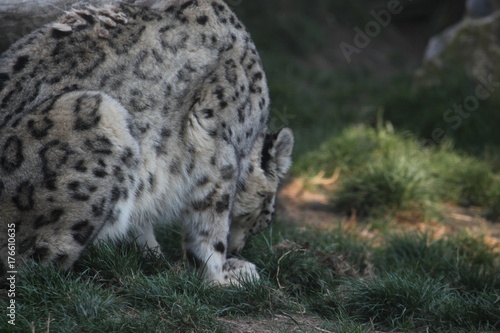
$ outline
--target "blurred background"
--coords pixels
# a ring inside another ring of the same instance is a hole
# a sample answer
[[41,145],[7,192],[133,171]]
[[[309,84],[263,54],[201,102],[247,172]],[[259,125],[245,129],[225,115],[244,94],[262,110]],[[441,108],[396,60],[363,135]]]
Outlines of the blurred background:
[[272,102],[271,129],[290,126],[297,136],[292,176],[302,178],[302,186],[327,195],[327,209],[350,216],[412,220],[416,222],[445,219],[442,215],[448,209],[491,221],[499,221],[500,183],[500,72],[499,57],[500,15],[496,11],[498,0],[401,0],[274,1],[256,0],[250,1],[230,0],[230,4],[250,31],[260,51],[269,80]]

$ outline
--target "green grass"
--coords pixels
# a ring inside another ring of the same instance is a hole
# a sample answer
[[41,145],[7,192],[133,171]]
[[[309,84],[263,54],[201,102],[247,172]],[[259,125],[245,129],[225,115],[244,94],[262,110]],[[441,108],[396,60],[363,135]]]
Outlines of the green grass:
[[487,195],[488,198],[486,203],[487,211],[487,217],[492,220],[500,220],[500,200],[497,199],[500,198],[500,179],[497,177],[494,181],[492,185],[490,186],[489,191]]
[[379,266],[384,268],[386,272],[396,271],[403,268],[417,275],[423,275],[435,278],[445,278],[448,283],[457,290],[468,292],[498,291],[500,287],[500,280],[498,262],[498,255],[493,252],[491,248],[487,246],[481,238],[474,238],[469,235],[460,235],[448,240],[432,240],[426,235],[409,234],[404,236],[398,236],[390,238],[384,251],[378,254],[375,260]]
[[[359,332],[377,330],[418,330],[428,328],[432,331],[468,330],[500,330],[500,256],[480,238],[464,235],[435,240],[424,234],[406,235],[387,235],[387,241],[377,245],[361,238],[355,230],[350,231],[339,227],[326,232],[321,230],[299,230],[284,223],[278,223],[271,229],[252,239],[243,256],[257,264],[261,273],[261,281],[244,283],[243,288],[220,288],[207,285],[178,258],[176,251],[166,251],[164,258],[141,258],[141,251],[136,246],[100,244],[93,247],[79,262],[74,270],[63,272],[33,264],[20,274],[17,286],[17,315],[15,329],[7,324],[6,320],[0,321],[0,331],[19,332],[36,331],[65,332],[77,329],[83,332],[132,332],[138,330],[153,332],[167,331],[178,332],[228,332],[228,328],[218,318],[257,320],[275,315],[303,313],[316,318],[324,328],[347,329]],[[162,246],[169,249],[178,230],[160,229]],[[1,308],[8,306],[5,294],[0,300]]]
[[375,129],[364,126],[349,127],[336,136],[325,142],[316,150],[308,154],[295,164],[295,170],[307,177],[322,170],[331,175],[338,168],[341,173],[339,185],[331,195],[334,206],[340,211],[349,213],[355,210],[359,216],[378,216],[406,210],[418,210],[424,214],[428,211],[432,211],[439,202],[452,202],[466,206],[472,205],[488,207],[491,217],[498,215],[498,176],[491,165],[475,157],[455,151],[451,145],[444,144],[440,147],[423,147],[415,136],[405,132],[396,132],[390,123]]

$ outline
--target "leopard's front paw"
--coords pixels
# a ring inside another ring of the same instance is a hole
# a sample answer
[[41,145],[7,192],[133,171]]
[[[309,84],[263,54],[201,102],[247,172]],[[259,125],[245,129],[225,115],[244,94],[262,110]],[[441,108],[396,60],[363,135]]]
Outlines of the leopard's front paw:
[[252,263],[246,261],[233,258],[229,258],[226,262],[223,267],[222,275],[222,279],[219,280],[220,284],[225,285],[241,286],[242,281],[255,281],[259,280],[259,275],[256,266]]

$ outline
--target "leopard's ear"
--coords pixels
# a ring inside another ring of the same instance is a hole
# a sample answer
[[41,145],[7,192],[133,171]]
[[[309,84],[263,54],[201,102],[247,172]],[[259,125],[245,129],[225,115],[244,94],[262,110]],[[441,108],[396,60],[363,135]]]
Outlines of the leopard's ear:
[[294,142],[294,138],[292,130],[288,128],[284,128],[275,133],[267,134],[263,146],[261,164],[263,170],[268,176],[282,178],[286,173],[291,165],[291,158]]

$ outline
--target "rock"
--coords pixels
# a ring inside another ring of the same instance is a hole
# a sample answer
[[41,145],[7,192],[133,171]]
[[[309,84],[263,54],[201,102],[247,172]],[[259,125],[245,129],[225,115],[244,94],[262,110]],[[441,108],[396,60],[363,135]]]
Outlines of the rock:
[[491,1],[489,0],[467,0],[466,3],[466,7],[468,15],[472,17],[482,17],[490,15],[493,11],[493,5]]
[[[84,4],[81,1],[69,0],[0,0],[0,54],[7,49],[14,42],[30,32],[55,19],[60,16],[64,15],[65,11],[70,9],[74,6],[78,7]],[[86,0],[85,4],[90,5],[98,5],[104,3],[111,3],[119,0]]]
[[438,35],[430,39],[424,55],[423,63],[421,68],[417,73],[418,83],[422,83],[425,85],[434,85],[440,82],[441,78],[448,75],[447,71],[451,70],[456,71],[462,70],[467,76],[477,81],[492,76],[495,78],[500,78],[500,64],[498,60],[500,57],[500,11],[495,11],[491,15],[479,18],[465,17],[462,21],[455,25],[450,27]]

